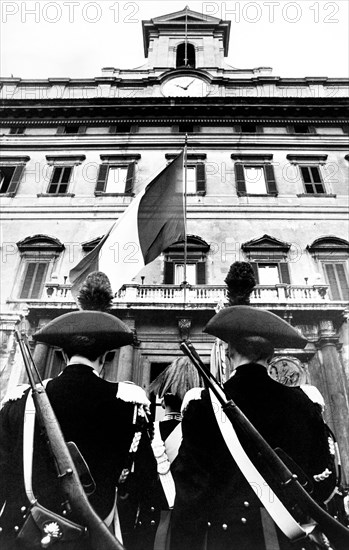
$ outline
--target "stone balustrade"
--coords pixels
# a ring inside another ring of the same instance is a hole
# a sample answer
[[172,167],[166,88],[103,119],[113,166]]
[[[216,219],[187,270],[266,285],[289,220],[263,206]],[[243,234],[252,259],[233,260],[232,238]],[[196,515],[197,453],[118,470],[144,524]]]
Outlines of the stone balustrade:
[[[114,302],[116,306],[130,303],[140,305],[149,305],[162,307],[168,304],[178,304],[187,303],[200,307],[210,304],[225,303],[227,299],[226,286],[200,285],[158,285],[126,284],[117,292]],[[328,285],[300,285],[278,284],[269,286],[263,285],[257,285],[251,296],[251,303],[264,304],[276,303],[293,304],[322,304],[330,301],[328,293]],[[71,286],[67,284],[49,283],[45,285],[47,297],[43,297],[41,301],[48,302],[72,302],[73,300],[70,290]]]

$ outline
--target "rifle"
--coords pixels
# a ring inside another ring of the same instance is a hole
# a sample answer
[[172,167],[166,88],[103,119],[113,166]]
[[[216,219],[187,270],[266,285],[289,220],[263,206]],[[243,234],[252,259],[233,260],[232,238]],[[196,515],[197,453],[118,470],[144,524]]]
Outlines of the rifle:
[[[103,521],[96,513],[89,502],[80,480],[77,470],[48,397],[27,342],[22,337],[19,331],[15,328],[15,336],[21,352],[32,391],[32,395],[39,423],[49,445],[55,464],[58,476],[61,483],[63,493],[67,496],[69,504],[81,523],[87,527],[90,542],[92,550],[125,550],[123,545],[112,535]],[[39,382],[35,383],[33,369]]]
[[349,530],[336,520],[315,502],[303,487],[298,480],[298,476],[290,470],[277,454],[254,427],[244,414],[231,399],[227,400],[223,389],[209,370],[204,364],[192,344],[188,341],[183,341],[180,345],[181,350],[192,362],[202,376],[207,386],[213,392],[230,422],[249,438],[259,458],[263,458],[265,464],[273,476],[272,483],[276,482],[283,496],[277,495],[287,501],[285,505],[292,515],[292,509],[299,508],[315,521],[331,544],[332,550],[346,550],[349,546]]

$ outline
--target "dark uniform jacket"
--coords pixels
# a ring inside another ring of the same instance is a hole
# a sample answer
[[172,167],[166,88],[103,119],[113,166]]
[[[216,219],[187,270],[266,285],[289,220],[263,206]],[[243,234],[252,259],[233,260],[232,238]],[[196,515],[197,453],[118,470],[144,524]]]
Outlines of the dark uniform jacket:
[[[182,424],[183,440],[173,471],[176,484],[176,499],[172,519],[171,550],[201,550],[206,540],[208,550],[265,550],[265,531],[262,526],[260,502],[231,457],[215,419],[208,391],[203,389],[200,397],[190,401],[184,413]],[[283,386],[270,378],[263,366],[253,363],[237,368],[234,376],[225,383],[226,395],[231,397],[261,434],[273,448],[280,447],[293,458],[309,477],[323,472],[331,460],[322,420],[315,406],[300,389]],[[297,544],[292,546],[270,519],[267,530],[272,526],[271,533],[266,534],[268,540],[274,539],[277,531],[280,549],[297,548]],[[252,457],[247,439],[239,437],[246,451]],[[316,496],[320,499],[324,497],[318,484],[314,483]],[[303,541],[299,548],[307,548]]]
[[[86,461],[96,484],[96,490],[89,501],[103,520],[112,509],[115,495],[115,489],[122,469],[127,465],[129,450],[134,434],[134,403],[137,398],[137,391],[142,392],[140,388],[131,384],[108,382],[98,377],[91,368],[81,365],[71,365],[66,367],[61,375],[47,383],[46,390],[66,440],[75,442]],[[7,402],[0,412],[0,508],[6,500],[5,510],[0,520],[3,536],[10,537],[16,525],[20,527],[23,522],[21,507],[29,504],[24,490],[22,457],[23,427],[23,419],[27,390],[21,398]],[[34,444],[33,491],[39,503],[57,513],[62,513],[62,500],[51,459],[36,426]],[[151,476],[156,476],[156,471],[151,471],[152,461],[152,452],[149,438],[144,433],[139,447],[136,472],[139,472],[141,482],[136,484],[139,491],[145,490]],[[73,515],[70,519],[77,520]]]
[[[128,550],[153,550],[155,538],[159,524],[162,511],[168,510],[168,504],[159,476],[157,475],[147,493],[145,493],[140,504],[140,508],[136,523],[129,538],[124,540]],[[161,438],[164,443],[181,421],[174,419],[160,421],[159,426]],[[156,458],[153,457],[155,468],[157,468]]]

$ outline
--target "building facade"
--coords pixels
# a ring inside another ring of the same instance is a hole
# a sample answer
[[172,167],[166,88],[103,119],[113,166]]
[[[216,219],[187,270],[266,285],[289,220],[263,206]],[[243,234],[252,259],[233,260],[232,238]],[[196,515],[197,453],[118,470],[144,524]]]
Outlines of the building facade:
[[[267,67],[239,70],[225,64],[229,46],[230,23],[187,9],[142,22],[146,65],[129,71],[106,67],[99,78],[81,79],[24,80],[13,78],[1,79],[2,111],[0,173],[0,194],[2,209],[1,361],[2,395],[25,378],[13,337],[13,326],[19,322],[29,335],[53,318],[77,308],[70,293],[69,270],[94,247],[131,202],[134,196],[182,150],[187,136],[187,284],[183,284],[184,243],[175,243],[116,293],[113,311],[135,331],[136,344],[119,350],[109,364],[105,376],[111,380],[131,380],[145,387],[167,364],[180,355],[179,341],[189,336],[207,364],[214,340],[201,331],[212,315],[226,300],[224,281],[230,265],[237,260],[251,261],[259,283],[250,301],[257,307],[267,308],[296,326],[309,340],[306,350],[278,350],[273,372],[285,384],[313,383],[326,399],[325,417],[339,442],[344,473],[349,471],[348,326],[348,143],[349,121],[346,110],[349,82],[344,79],[312,78],[278,78]],[[63,365],[61,350],[36,345],[35,354],[43,377],[57,376]],[[132,242],[126,250],[115,249],[115,270],[133,258]]]

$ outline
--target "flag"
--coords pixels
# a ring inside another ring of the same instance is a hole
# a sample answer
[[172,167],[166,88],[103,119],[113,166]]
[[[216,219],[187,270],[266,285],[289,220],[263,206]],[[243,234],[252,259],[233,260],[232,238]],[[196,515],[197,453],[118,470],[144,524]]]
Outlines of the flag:
[[70,271],[69,276],[72,285],[71,292],[75,298],[83,281],[91,271],[102,271],[109,277],[113,291],[116,292],[123,284],[130,283],[133,277],[147,264],[157,258],[162,251],[172,244],[185,238],[185,222],[183,180],[183,151],[140,192],[95,248],[88,254]]

